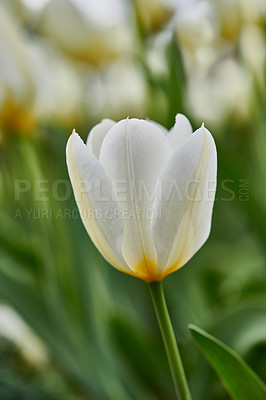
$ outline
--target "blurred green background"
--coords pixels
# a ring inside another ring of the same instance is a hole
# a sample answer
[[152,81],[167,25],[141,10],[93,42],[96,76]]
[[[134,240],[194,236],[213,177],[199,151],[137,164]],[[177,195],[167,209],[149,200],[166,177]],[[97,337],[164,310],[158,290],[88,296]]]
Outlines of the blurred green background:
[[171,378],[158,327],[145,282],[120,273],[106,263],[92,244],[80,220],[67,173],[65,161],[65,144],[73,128],[85,139],[91,127],[103,118],[121,119],[127,117],[150,118],[170,128],[178,111],[190,117],[194,130],[204,123],[214,136],[218,151],[218,185],[211,236],[204,246],[184,268],[165,279],[164,285],[170,312],[193,396],[197,400],[225,400],[229,398],[220,382],[194,344],[187,328],[188,323],[193,323],[213,334],[237,351],[265,382],[266,374],[266,96],[265,88],[266,26],[266,0],[183,1],[171,0],[0,0],[0,328],[0,398],[4,400],[69,400],[170,400],[175,398]]

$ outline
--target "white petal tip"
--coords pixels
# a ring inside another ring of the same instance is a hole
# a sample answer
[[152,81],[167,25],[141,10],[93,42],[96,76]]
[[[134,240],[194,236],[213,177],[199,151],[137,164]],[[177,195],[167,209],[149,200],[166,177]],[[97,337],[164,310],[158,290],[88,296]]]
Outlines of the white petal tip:
[[68,143],[73,140],[74,137],[79,137],[79,134],[77,133],[75,129],[73,129],[71,135],[69,136]]
[[175,119],[176,120],[180,118],[186,118],[187,120],[187,118],[184,114],[180,113],[177,113]]
[[81,148],[79,147],[85,144],[77,132],[73,129],[72,133],[69,138],[67,142],[66,150],[67,156],[71,153],[73,153],[75,152],[77,148]]
[[177,113],[175,118],[175,122],[180,121],[185,121],[186,124],[187,122],[190,126],[190,122],[189,120],[185,115],[181,113]]

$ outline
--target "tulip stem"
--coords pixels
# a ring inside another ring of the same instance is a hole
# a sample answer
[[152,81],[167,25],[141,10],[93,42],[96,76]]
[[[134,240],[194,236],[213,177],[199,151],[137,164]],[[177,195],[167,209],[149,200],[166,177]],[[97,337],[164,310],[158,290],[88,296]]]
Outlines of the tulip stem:
[[182,363],[176,340],[172,325],[166,303],[161,282],[151,282],[149,286],[155,310],[160,328],[164,343],[174,383],[178,398],[182,400],[191,400],[191,396]]

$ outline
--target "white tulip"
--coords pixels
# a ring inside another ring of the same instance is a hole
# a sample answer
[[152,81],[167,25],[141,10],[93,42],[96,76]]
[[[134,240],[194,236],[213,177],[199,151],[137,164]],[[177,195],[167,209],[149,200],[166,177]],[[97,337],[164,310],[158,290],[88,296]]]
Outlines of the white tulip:
[[188,103],[191,111],[197,120],[204,120],[209,124],[217,124],[217,121],[222,121],[230,116],[236,119],[248,119],[250,112],[250,106],[252,91],[252,76],[249,70],[245,66],[238,62],[234,58],[228,57],[221,60],[210,70],[196,69],[190,74],[188,84]]
[[36,40],[30,44],[29,49],[31,58],[32,76],[34,80],[36,91],[35,97],[34,112],[39,120],[43,120],[51,118],[67,126],[72,126],[78,120],[81,108],[82,88],[82,83],[77,72],[73,67],[69,60],[65,59],[50,47],[45,45],[45,42]]
[[217,22],[215,18],[215,14],[213,5],[207,1],[185,3],[176,14],[176,27],[178,40],[182,47],[192,53],[197,52],[198,48],[208,44],[213,43],[217,35]]
[[35,116],[33,110],[35,91],[34,84],[32,76],[32,72],[30,56],[28,49],[28,41],[23,35],[17,20],[12,15],[12,14],[1,1],[0,6],[0,102],[0,141],[4,141],[7,133],[16,133],[22,135],[28,135],[32,133],[35,127]]
[[118,120],[131,113],[142,117],[146,115],[148,97],[147,84],[143,71],[139,65],[127,59],[123,59],[109,64],[102,68],[100,72],[92,71],[87,75],[88,89],[86,93],[86,101],[88,112],[91,113],[91,117],[101,120],[108,109],[108,117]]
[[120,270],[149,282],[162,280],[165,276],[179,269],[192,257],[208,238],[210,232],[212,212],[216,186],[216,178],[217,160],[215,143],[211,134],[203,125],[193,133],[190,123],[185,116],[177,114],[175,126],[168,132],[156,122],[134,119],[126,119],[116,123],[111,120],[104,120],[93,128],[85,145],[74,130],[67,144],[67,163],[70,177],[80,214],[86,229],[95,245],[110,264]]
[[64,52],[76,59],[85,61],[97,65],[110,61],[130,52],[129,50],[132,46],[133,40],[133,32],[132,25],[126,7],[122,0],[114,0],[111,2],[107,0],[50,0],[42,11],[39,25],[41,30]]
[[139,21],[143,30],[148,33],[159,29],[169,21],[174,12],[175,1],[171,0],[136,0],[134,3],[137,13]]

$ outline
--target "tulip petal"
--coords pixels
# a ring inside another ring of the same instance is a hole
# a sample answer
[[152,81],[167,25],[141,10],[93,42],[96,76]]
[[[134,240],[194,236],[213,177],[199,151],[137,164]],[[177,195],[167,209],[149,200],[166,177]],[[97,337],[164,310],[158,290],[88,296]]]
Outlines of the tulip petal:
[[123,272],[132,273],[126,265],[121,254],[121,246],[123,234],[123,222],[121,218],[121,210],[119,204],[114,198],[111,181],[106,174],[103,167],[94,155],[90,153],[87,147],[77,133],[74,130],[67,144],[67,164],[70,177],[76,200],[83,223],[87,231],[95,245],[110,264]]
[[183,266],[203,244],[207,239],[210,233],[212,212],[214,200],[216,185],[217,157],[215,144],[212,136],[209,131],[203,126],[194,133],[176,150],[159,177],[158,186],[163,189],[157,192],[154,203],[154,216],[161,212],[160,218],[154,218],[151,223],[152,233],[157,251],[158,255],[158,269],[159,279],[163,279],[167,275]]
[[157,254],[151,234],[150,222],[157,180],[160,173],[166,164],[172,153],[171,147],[164,133],[154,125],[144,120],[130,119],[119,121],[108,133],[103,142],[100,154],[100,160],[113,183],[116,187],[115,191],[124,216],[124,234],[122,244],[122,254],[129,267],[133,270],[142,275],[142,279],[149,281],[153,280],[156,273],[156,268]]
[[182,114],[177,114],[175,124],[172,129],[171,129],[167,135],[167,137],[173,148],[175,150],[186,141],[187,138],[191,135],[193,131],[190,123],[188,119]]
[[97,159],[99,159],[99,156],[102,143],[106,135],[111,127],[115,125],[114,121],[110,119],[103,119],[103,120],[92,128],[89,134],[87,139],[87,143],[86,143],[91,153],[94,154]]

